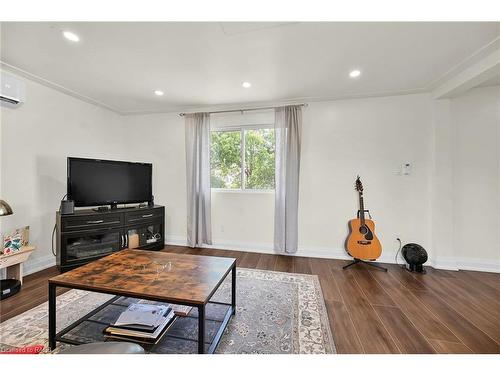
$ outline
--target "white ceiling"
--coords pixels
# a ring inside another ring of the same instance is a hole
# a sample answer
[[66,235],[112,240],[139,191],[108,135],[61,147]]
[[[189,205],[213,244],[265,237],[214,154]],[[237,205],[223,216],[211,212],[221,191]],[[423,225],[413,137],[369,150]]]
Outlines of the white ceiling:
[[[1,59],[4,64],[23,70],[84,97],[122,113],[170,111],[256,102],[279,102],[418,92],[427,90],[452,68],[500,35],[500,23],[224,23],[16,23],[1,24]],[[72,43],[62,38],[61,30],[71,30],[80,36],[81,42]],[[348,78],[348,72],[354,68],[362,69],[362,76],[355,80]],[[243,81],[251,81],[252,87],[246,90],[240,86]],[[152,94],[156,88],[166,92],[162,98]]]

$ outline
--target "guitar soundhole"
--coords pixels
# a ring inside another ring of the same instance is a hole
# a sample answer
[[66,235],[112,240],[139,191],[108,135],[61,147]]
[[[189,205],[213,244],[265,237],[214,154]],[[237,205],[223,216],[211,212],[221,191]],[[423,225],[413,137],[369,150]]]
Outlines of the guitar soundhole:
[[364,236],[366,240],[371,240],[373,239],[373,235],[370,229],[366,226],[361,226],[359,229],[360,233]]

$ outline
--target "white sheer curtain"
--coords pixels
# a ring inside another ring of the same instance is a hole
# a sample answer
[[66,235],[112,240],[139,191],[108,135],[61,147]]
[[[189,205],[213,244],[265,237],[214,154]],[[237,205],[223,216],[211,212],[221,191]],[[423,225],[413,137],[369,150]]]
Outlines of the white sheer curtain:
[[275,214],[274,245],[275,251],[283,253],[296,253],[298,244],[298,206],[299,184],[300,160],[301,136],[302,119],[301,106],[286,106],[275,109],[276,164],[275,179]]
[[190,247],[194,247],[212,243],[211,224],[211,202],[210,179],[210,117],[208,113],[195,113],[185,115],[186,168],[187,186],[187,242]]

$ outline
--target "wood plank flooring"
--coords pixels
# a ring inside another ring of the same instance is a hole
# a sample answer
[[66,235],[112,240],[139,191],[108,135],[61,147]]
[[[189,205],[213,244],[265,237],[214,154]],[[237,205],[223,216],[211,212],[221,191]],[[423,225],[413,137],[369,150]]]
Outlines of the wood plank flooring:
[[[435,270],[429,267],[426,275],[409,273],[394,265],[387,265],[387,273],[361,265],[341,270],[346,261],[209,249],[193,249],[177,246],[167,246],[164,251],[176,253],[232,257],[237,258],[237,265],[241,267],[318,275],[322,289],[336,346],[339,353],[500,353],[500,274],[465,271],[458,272]],[[5,321],[47,300],[47,279],[58,273],[54,267],[26,277],[22,291],[15,296],[0,302],[0,321]]]

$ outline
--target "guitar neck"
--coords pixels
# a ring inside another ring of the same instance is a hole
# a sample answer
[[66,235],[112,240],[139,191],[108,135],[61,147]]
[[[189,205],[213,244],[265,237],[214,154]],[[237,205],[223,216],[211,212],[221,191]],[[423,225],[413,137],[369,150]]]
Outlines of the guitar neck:
[[360,215],[360,219],[361,225],[364,225],[365,223],[365,217],[364,202],[362,192],[359,192],[359,199]]

